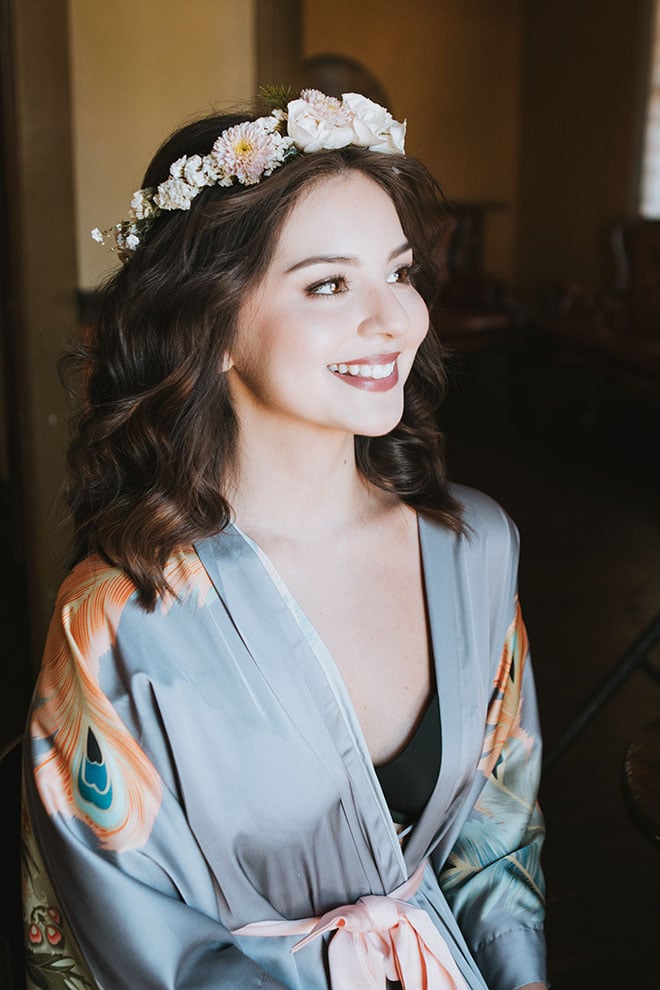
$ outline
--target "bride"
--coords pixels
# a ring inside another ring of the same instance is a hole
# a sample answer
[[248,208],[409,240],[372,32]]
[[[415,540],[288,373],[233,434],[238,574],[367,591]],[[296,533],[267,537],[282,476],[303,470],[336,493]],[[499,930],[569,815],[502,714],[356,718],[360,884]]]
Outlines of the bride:
[[69,451],[69,498],[75,533],[70,572],[60,589],[26,732],[26,916],[29,970],[36,985],[54,987],[56,970],[68,967],[89,987],[284,988],[318,990],[399,985],[409,990],[508,990],[545,987],[541,818],[536,802],[541,744],[527,641],[516,593],[518,538],[514,524],[488,496],[447,481],[436,414],[443,390],[442,351],[429,315],[435,307],[451,210],[425,166],[404,155],[404,128],[383,108],[354,93],[337,100],[309,90],[266,111],[208,117],[180,129],[156,153],[126,220],[95,239],[111,238],[124,263],[102,288],[76,355],[83,385],[79,422]]

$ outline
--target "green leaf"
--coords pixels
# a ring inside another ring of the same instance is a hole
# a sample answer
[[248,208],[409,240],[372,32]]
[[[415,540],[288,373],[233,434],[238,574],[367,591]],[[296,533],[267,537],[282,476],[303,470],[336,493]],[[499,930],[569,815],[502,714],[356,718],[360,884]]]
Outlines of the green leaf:
[[274,86],[268,85],[259,88],[259,96],[273,109],[278,109],[285,110],[289,102],[294,98],[294,94],[290,85],[284,86]]

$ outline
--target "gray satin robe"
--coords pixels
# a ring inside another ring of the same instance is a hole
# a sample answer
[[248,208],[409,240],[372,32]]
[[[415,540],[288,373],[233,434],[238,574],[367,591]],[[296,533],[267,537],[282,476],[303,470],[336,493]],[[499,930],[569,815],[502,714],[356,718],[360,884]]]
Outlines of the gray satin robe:
[[28,935],[28,974],[39,986],[61,986],[51,975],[60,966],[80,975],[79,987],[328,990],[327,945],[321,938],[292,955],[295,937],[236,937],[232,931],[253,921],[312,917],[368,893],[385,895],[401,884],[425,858],[429,860],[422,886],[410,903],[423,907],[443,934],[471,990],[509,990],[544,976],[543,884],[538,857],[544,829],[536,801],[541,748],[532,676],[516,594],[518,535],[505,513],[485,495],[457,486],[469,531],[464,537],[419,517],[424,578],[441,713],[442,762],[434,793],[402,850],[351,703],[331,656],[261,554],[234,526],[173,557],[167,574],[178,595],[147,613],[138,606],[129,579],[95,557],[81,563],[63,584],[55,611],[26,732],[25,801],[25,916]]

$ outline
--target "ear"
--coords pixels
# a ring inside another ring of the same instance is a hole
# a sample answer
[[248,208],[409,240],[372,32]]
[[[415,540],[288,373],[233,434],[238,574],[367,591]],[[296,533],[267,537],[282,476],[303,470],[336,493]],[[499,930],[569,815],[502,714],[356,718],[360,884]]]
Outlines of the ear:
[[234,365],[234,361],[228,351],[223,356],[221,364],[221,373],[227,373]]

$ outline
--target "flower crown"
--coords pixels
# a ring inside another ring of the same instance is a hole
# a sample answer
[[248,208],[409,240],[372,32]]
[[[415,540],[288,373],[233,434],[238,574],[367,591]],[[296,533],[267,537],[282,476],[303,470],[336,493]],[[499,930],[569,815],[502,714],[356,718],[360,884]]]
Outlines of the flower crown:
[[397,122],[385,108],[357,93],[343,94],[340,100],[313,89],[304,89],[298,98],[262,117],[230,127],[219,135],[208,155],[182,156],[170,166],[169,177],[158,186],[141,189],[134,193],[128,219],[105,231],[93,228],[91,238],[102,244],[112,235],[120,258],[126,261],[137,248],[146,231],[156,217],[164,211],[189,210],[193,199],[208,186],[255,185],[297,154],[336,149],[352,145],[379,152],[403,154],[406,123]]

